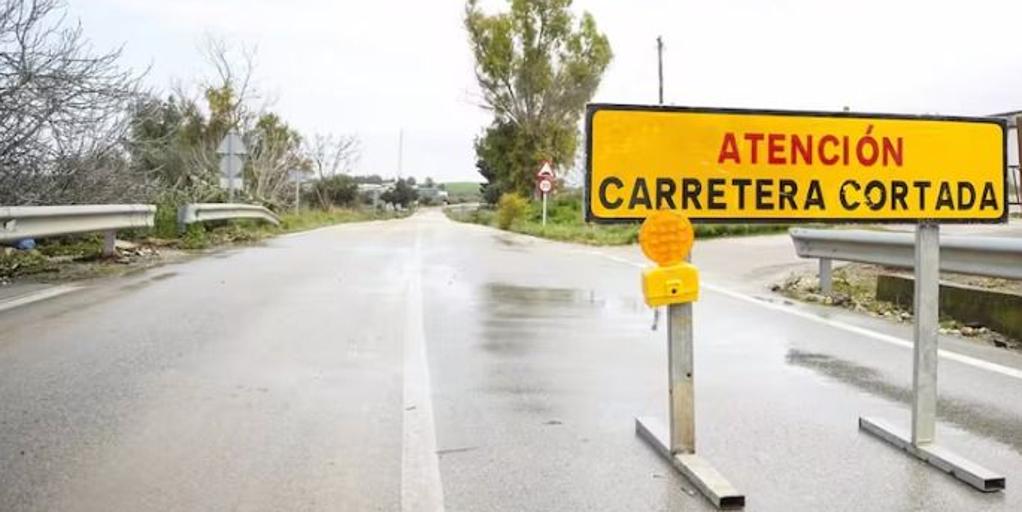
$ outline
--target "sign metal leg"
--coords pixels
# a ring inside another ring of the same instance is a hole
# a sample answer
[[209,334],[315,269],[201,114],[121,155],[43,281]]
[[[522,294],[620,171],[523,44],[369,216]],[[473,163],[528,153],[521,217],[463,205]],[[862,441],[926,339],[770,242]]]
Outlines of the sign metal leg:
[[695,454],[695,424],[693,370],[693,342],[692,303],[668,305],[668,350],[670,389],[669,413],[670,417],[671,452],[675,454]]
[[542,225],[546,227],[547,219],[547,199],[548,193],[543,191],[542,196]]
[[935,442],[935,433],[937,398],[938,333],[939,321],[939,225],[932,222],[922,222],[916,228],[914,287],[914,318],[913,387],[911,427],[908,431],[876,418],[859,417],[859,428],[950,474],[983,492],[993,492],[1005,489],[1005,477],[938,446]]
[[935,436],[935,420],[937,401],[938,328],[939,318],[939,225],[931,223],[924,223],[919,225],[916,231],[914,291],[914,345],[913,374],[912,429],[912,443],[916,445],[933,441]]
[[669,425],[665,428],[662,422],[652,417],[636,417],[636,433],[664,457],[684,476],[695,485],[704,496],[719,509],[734,509],[744,507],[745,497],[704,459],[696,455],[695,444],[694,377],[692,303],[668,305],[668,345],[670,398],[668,415]]

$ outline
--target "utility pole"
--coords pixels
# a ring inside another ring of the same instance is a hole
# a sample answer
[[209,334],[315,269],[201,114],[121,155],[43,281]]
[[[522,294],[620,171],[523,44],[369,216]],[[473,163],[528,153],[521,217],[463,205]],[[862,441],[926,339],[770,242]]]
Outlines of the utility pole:
[[657,40],[658,64],[658,72],[659,94],[659,104],[664,104],[663,83],[663,62],[662,58],[663,52],[663,44],[662,37],[658,35]]
[[403,154],[403,128],[399,130],[399,138],[398,159],[397,174],[398,178],[402,178]]
[[[662,36],[657,36],[658,70],[658,78],[659,92],[658,99],[661,106],[664,102],[663,91],[663,63],[662,59],[663,51],[663,45]],[[660,307],[653,308],[654,313],[653,324],[653,330],[655,330],[659,322]]]

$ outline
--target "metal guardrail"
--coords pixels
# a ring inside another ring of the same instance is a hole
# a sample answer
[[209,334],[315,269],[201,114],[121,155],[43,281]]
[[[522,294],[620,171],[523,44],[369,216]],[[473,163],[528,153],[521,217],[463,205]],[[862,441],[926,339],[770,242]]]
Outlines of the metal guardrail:
[[190,203],[180,207],[178,211],[178,225],[182,231],[190,224],[200,222],[249,218],[263,220],[276,225],[280,224],[280,218],[265,207],[247,204],[199,203]]
[[[831,293],[831,260],[856,262],[902,268],[914,268],[914,234],[869,231],[823,230],[794,228],[789,231],[798,256],[804,258],[818,258],[820,262],[820,286],[824,293]],[[940,240],[940,271],[1010,279],[1022,279],[1022,238],[942,236]]]
[[156,205],[130,204],[128,205],[81,205],[0,207],[0,242],[12,242],[24,239],[93,232],[105,232],[103,255],[109,255],[114,252],[115,232],[120,229],[147,228],[154,226]]

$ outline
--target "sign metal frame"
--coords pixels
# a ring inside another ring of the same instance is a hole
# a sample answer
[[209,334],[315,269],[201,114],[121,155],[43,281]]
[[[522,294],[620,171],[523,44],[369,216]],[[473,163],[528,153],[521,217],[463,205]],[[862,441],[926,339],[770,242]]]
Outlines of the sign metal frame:
[[[906,430],[877,418],[859,417],[859,428],[952,475],[983,492],[996,492],[1005,489],[1004,476],[945,449],[936,443],[936,431],[939,298],[939,242],[940,224],[990,224],[1006,222],[1009,214],[1008,199],[1007,127],[1005,120],[997,118],[885,114],[647,106],[618,104],[589,104],[586,113],[586,139],[585,212],[587,221],[610,224],[643,221],[641,217],[599,218],[592,212],[593,176],[593,118],[598,113],[606,110],[741,115],[811,117],[871,120],[942,121],[991,124],[999,127],[1001,136],[1001,169],[1002,199],[1000,216],[993,218],[927,218],[923,215],[891,218],[814,217],[729,217],[723,218],[701,217],[691,221],[706,223],[738,222],[757,223],[887,223],[916,224],[913,354],[913,385],[910,428]],[[636,418],[636,432],[667,458],[718,508],[743,507],[746,499],[704,460],[695,455],[694,420],[691,355],[691,305],[672,305],[669,309],[669,344],[668,355],[670,371],[669,431],[653,418]]]
[[[585,220],[599,224],[624,224],[641,222],[645,217],[599,217],[592,211],[593,175],[593,118],[600,111],[616,111],[711,114],[849,119],[858,120],[943,121],[963,123],[992,124],[1001,128],[1002,193],[1003,201],[1001,215],[996,218],[975,219],[963,218],[942,218],[908,217],[890,218],[868,217],[815,218],[803,217],[690,217],[692,222],[708,224],[733,223],[768,224],[806,222],[828,224],[866,223],[873,224],[908,224],[933,221],[943,224],[995,224],[1007,222],[1009,214],[1008,201],[1009,186],[1008,179],[1007,122],[1000,118],[941,115],[925,115],[878,113],[810,111],[765,109],[725,108],[676,106],[643,105],[614,103],[592,103],[587,105],[585,119],[585,138],[586,161],[584,193]],[[680,213],[687,214],[679,209]]]

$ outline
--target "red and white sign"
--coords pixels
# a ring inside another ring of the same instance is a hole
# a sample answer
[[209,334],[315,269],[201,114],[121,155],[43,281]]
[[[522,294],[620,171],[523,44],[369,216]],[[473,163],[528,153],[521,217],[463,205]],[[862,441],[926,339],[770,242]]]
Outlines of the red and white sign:
[[551,161],[543,161],[541,166],[536,175],[537,187],[541,193],[546,194],[550,193],[553,188],[555,178]]
[[543,161],[541,167],[537,173],[537,178],[540,179],[547,178],[553,181],[554,175],[551,161]]

